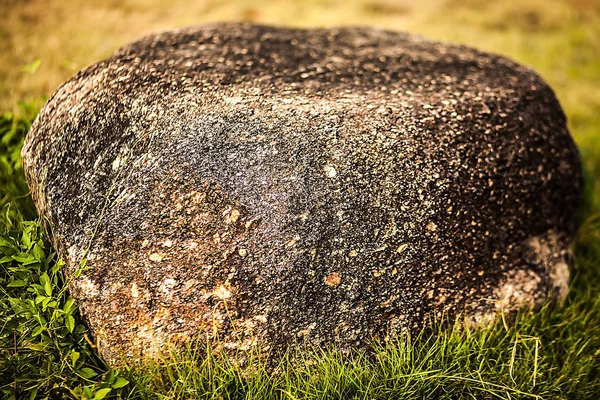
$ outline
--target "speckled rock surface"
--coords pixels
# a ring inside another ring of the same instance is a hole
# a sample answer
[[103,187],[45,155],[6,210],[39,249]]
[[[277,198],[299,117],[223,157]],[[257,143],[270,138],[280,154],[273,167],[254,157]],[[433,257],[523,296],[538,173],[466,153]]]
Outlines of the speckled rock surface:
[[569,271],[565,262],[582,184],[578,152],[566,128],[564,115],[551,89],[534,72],[509,60],[461,46],[433,42],[410,35],[365,28],[294,30],[238,24],[217,24],[155,34],[120,49],[112,57],[77,74],[52,96],[29,133],[22,153],[27,176],[37,208],[52,227],[54,242],[66,261],[68,273],[75,273],[84,257],[88,268],[69,286],[109,362],[154,355],[162,347],[199,334],[219,337],[222,348],[248,348],[260,343],[265,351],[277,352],[292,343],[337,344],[343,348],[362,347],[370,338],[423,327],[430,317],[466,315],[469,321],[484,322],[500,310],[536,306],[550,295],[560,297],[566,294]]

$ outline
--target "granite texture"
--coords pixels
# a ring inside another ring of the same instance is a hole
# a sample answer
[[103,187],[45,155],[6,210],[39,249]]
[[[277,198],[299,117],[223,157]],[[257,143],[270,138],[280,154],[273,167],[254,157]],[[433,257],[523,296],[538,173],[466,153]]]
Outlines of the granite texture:
[[565,297],[569,275],[566,259],[583,187],[578,152],[567,130],[563,111],[549,86],[535,72],[510,60],[454,44],[433,42],[414,35],[367,28],[297,30],[234,23],[200,26],[154,34],[121,48],[111,57],[80,72],[57,90],[38,116],[21,153],[32,195],[70,274],[77,276],[69,286],[105,358],[112,364],[156,354],[163,347],[201,335],[213,340],[215,348],[246,349],[258,345],[271,356],[295,343],[318,345],[335,343],[342,349],[365,347],[371,338],[416,331],[441,316],[477,324],[491,320],[497,312],[537,306],[549,297]]

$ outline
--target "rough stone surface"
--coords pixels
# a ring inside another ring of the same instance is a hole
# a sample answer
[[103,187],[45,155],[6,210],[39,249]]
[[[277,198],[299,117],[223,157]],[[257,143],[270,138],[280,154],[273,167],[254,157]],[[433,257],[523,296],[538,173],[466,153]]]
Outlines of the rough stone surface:
[[370,338],[419,329],[432,317],[466,315],[471,322],[488,321],[497,311],[536,306],[549,295],[560,297],[566,294],[569,271],[565,261],[582,188],[579,155],[566,127],[564,115],[550,87],[534,72],[509,60],[461,46],[429,41],[416,36],[367,28],[296,30],[237,24],[218,24],[157,33],[126,46],[109,58],[78,73],[52,96],[33,126],[22,153],[28,181],[40,214],[47,220],[70,275],[76,272],[85,257],[88,265],[69,287],[108,361],[154,355],[162,347],[200,334],[219,338],[222,348],[248,348],[259,343],[273,354],[292,343],[327,344],[334,342],[343,348],[363,347]]

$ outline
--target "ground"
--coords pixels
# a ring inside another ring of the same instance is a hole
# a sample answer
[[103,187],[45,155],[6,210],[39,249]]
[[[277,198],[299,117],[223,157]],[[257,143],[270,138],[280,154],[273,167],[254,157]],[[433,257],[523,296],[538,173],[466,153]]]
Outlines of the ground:
[[[479,0],[381,0],[213,1],[166,1],[0,0],[0,110],[11,112],[0,119],[0,206],[2,210],[0,221],[0,391],[9,398],[16,390],[21,396],[38,388],[38,396],[48,395],[96,398],[110,396],[155,398],[159,393],[168,398],[490,398],[600,398],[600,159],[600,0],[510,0],[498,2]],[[129,370],[109,371],[97,357],[64,286],[57,257],[53,255],[24,191],[18,156],[19,144],[40,104],[39,97],[50,95],[60,83],[85,66],[103,58],[128,41],[155,30],[204,22],[226,20],[247,20],[259,23],[293,26],[372,25],[418,33],[435,39],[456,41],[507,56],[534,68],[552,85],[567,115],[570,129],[580,149],[587,177],[586,205],[581,213],[582,226],[576,240],[571,265],[573,277],[566,304],[550,304],[537,313],[522,313],[513,326],[500,320],[497,325],[481,331],[426,334],[419,340],[401,339],[401,344],[384,345],[375,357],[342,361],[335,352],[307,356],[301,365],[282,360],[281,373],[268,376],[261,367],[244,368],[194,349],[176,356],[170,363]]]

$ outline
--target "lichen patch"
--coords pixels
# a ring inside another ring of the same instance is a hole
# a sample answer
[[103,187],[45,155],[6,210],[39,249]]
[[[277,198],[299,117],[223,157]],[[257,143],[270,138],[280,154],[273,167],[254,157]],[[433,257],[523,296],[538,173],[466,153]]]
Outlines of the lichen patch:
[[325,280],[325,284],[332,287],[336,287],[340,285],[342,279],[340,274],[336,272],[335,272],[326,276]]

